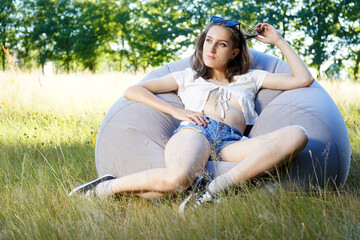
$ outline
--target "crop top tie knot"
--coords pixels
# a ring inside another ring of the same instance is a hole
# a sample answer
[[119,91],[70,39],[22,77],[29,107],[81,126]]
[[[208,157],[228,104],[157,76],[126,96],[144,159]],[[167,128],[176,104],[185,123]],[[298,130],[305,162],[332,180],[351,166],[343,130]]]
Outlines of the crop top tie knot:
[[225,109],[229,109],[228,102],[231,96],[234,96],[239,104],[244,114],[244,117],[247,125],[253,125],[255,122],[258,116],[255,110],[255,96],[261,87],[267,72],[262,70],[250,70],[246,74],[234,76],[234,81],[224,86],[220,86],[206,80],[201,77],[195,79],[196,72],[190,68],[185,69],[185,70],[172,73],[178,85],[178,95],[182,101],[186,109],[191,111],[200,112],[204,109],[210,92],[213,90],[218,89],[219,93],[219,99],[217,100],[221,108],[222,119],[225,117]]
[[[225,110],[229,110],[229,107],[227,101],[229,101],[231,97],[231,92],[227,89],[222,86],[220,87],[219,88],[219,99],[218,99],[221,110],[221,118],[225,118]],[[225,109],[224,108],[225,106]]]

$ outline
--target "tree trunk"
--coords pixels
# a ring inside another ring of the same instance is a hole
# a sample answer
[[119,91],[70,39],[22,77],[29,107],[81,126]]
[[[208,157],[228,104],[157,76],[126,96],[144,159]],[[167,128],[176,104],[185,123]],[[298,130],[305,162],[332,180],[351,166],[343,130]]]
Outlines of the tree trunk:
[[131,46],[130,45],[131,52],[133,56],[133,58],[132,62],[135,69],[135,73],[137,73],[138,69],[138,62],[137,60],[135,51],[133,47]]
[[5,70],[5,54],[3,50],[2,52],[2,66],[4,72]]
[[70,63],[72,59],[70,56],[71,52],[70,54],[70,51],[66,51],[65,66],[66,73],[69,74],[70,72]]
[[120,60],[119,67],[119,71],[122,72],[122,53],[120,53]]
[[89,69],[93,75],[94,74],[96,73],[95,66],[95,65],[92,61],[89,65]]
[[70,71],[70,65],[68,60],[66,60],[65,64],[65,68],[68,75]]
[[320,69],[321,65],[318,65],[317,70],[317,78],[321,77],[320,76]]
[[123,60],[125,48],[124,38],[122,37],[121,36],[122,49],[120,51],[120,72],[123,70],[122,67]]
[[134,59],[133,62],[134,67],[135,71],[136,74],[138,70],[138,67],[136,59]]
[[[5,53],[3,49],[3,48],[0,49],[0,50],[2,54],[1,56],[2,58],[2,63],[3,71],[5,71]],[[2,46],[3,47],[5,47],[5,43],[3,43]]]
[[360,50],[357,55],[357,56],[354,69],[354,77],[355,81],[356,81],[360,80],[358,78],[359,67],[360,61]]

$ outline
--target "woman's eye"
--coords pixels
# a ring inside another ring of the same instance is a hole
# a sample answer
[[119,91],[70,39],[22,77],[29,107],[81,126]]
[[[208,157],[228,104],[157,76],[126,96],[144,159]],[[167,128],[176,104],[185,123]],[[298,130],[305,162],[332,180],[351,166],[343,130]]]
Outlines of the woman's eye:
[[224,43],[220,43],[220,46],[224,47],[228,46]]
[[207,40],[205,41],[210,43],[211,41],[211,39],[205,39]]

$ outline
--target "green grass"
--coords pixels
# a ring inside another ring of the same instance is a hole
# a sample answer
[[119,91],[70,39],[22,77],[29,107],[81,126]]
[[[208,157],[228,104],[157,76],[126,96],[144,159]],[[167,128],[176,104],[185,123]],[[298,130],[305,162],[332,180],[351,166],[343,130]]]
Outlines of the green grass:
[[[160,200],[159,205],[136,197],[122,197],[118,199],[102,199],[80,200],[66,197],[70,190],[78,184],[91,180],[97,176],[94,161],[94,148],[92,136],[99,126],[109,106],[122,92],[116,93],[99,107],[93,107],[100,97],[90,91],[85,99],[74,98],[84,105],[75,106],[70,101],[56,105],[57,100],[45,94],[49,90],[44,85],[36,90],[37,96],[30,94],[28,98],[23,98],[23,93],[34,90],[34,88],[21,89],[24,83],[19,80],[20,87],[0,91],[0,162],[0,239],[182,239],[360,239],[360,196],[359,192],[360,176],[360,101],[345,101],[341,98],[343,94],[333,96],[343,115],[348,128],[352,150],[352,159],[349,177],[345,188],[334,191],[324,189],[317,193],[292,192],[279,188],[277,194],[271,194],[264,190],[249,186],[237,192],[232,191],[218,204],[205,206],[182,215],[176,211],[182,196]],[[65,96],[66,91],[58,93]]]

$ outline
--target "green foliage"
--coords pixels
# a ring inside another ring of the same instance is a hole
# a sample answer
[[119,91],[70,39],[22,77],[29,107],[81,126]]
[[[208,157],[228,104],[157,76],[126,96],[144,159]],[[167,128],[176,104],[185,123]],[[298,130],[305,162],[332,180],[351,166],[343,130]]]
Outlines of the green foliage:
[[194,38],[193,35],[194,29],[198,28],[200,24],[189,21],[193,15],[187,8],[189,1],[178,1],[162,0],[160,1],[123,1],[118,9],[116,13],[115,20],[117,24],[118,34],[115,38],[115,43],[122,47],[116,51],[120,56],[120,62],[126,57],[128,62],[127,68],[132,68],[136,71],[140,68],[146,69],[149,65],[156,67],[166,62],[176,59],[181,49],[188,46]]
[[[358,79],[360,61],[359,32],[360,11],[355,0],[298,0],[292,1],[270,0],[217,0],[213,1],[173,0],[123,0],[119,1],[101,0],[96,1],[74,0],[26,0],[17,2],[17,8],[14,0],[3,0],[0,9],[0,43],[18,54],[20,68],[32,68],[32,59],[36,58],[38,65],[43,67],[46,61],[55,61],[65,72],[88,69],[93,72],[107,66],[107,70],[127,70],[136,71],[145,69],[150,66],[155,67],[176,59],[193,43],[198,35],[205,27],[212,15],[219,15],[234,19],[239,19],[251,25],[264,22],[276,25],[279,30],[310,65],[318,70],[328,61],[335,63],[341,60],[348,60],[354,63],[350,66],[352,79]],[[268,51],[281,57],[280,52],[273,46],[268,46]],[[3,52],[1,51],[3,71],[6,63]],[[255,39],[248,43],[253,48]]]
[[70,67],[71,62],[75,60],[74,51],[75,53],[75,44],[78,37],[74,34],[76,31],[76,25],[77,21],[76,16],[76,11],[70,0],[61,0],[56,2],[56,6],[55,10],[56,12],[55,18],[56,16],[56,25],[57,29],[54,35],[54,39],[55,43],[54,48],[54,58],[59,61],[64,67],[66,72],[69,73]]
[[31,1],[20,1],[17,8],[17,12],[18,16],[16,20],[16,26],[15,30],[18,35],[17,41],[16,48],[18,54],[19,62],[19,67],[23,69],[30,69],[32,68],[36,52],[33,46],[33,38],[32,40],[33,34],[33,10],[35,7],[35,3]]
[[352,69],[352,76],[354,80],[360,80],[359,72],[360,62],[360,24],[359,20],[360,18],[360,12],[358,8],[358,1],[352,0],[347,0],[343,1],[339,1],[336,6],[338,10],[340,20],[336,27],[335,34],[339,39],[337,46],[339,48],[343,48],[347,49],[347,53],[342,53],[340,59],[350,59],[355,63]]
[[44,66],[47,60],[49,60],[53,57],[54,53],[54,46],[55,44],[54,37],[57,31],[56,26],[57,27],[55,6],[56,4],[55,0],[37,0],[34,6],[33,25],[34,29],[31,33],[31,38],[33,47],[37,50],[37,56],[39,65],[42,67],[42,72],[44,72]]
[[[259,23],[265,22],[274,25],[285,38],[289,41],[296,41],[296,39],[292,39],[287,36],[291,36],[291,32],[294,31],[294,23],[296,18],[295,14],[294,7],[298,5],[300,1],[292,1],[270,0],[265,1],[261,0],[251,0],[247,3],[241,2],[243,5],[240,10],[241,19],[245,19],[243,20],[254,26]],[[277,48],[273,46],[268,46],[268,50],[273,54],[279,54],[279,52],[276,52]],[[236,19],[237,12],[235,12],[234,16]],[[282,57],[282,54],[277,57]]]
[[74,51],[76,56],[84,66],[84,68],[88,68],[90,71],[95,72],[99,58],[103,51],[104,44],[109,41],[111,36],[110,34],[111,29],[110,27],[112,19],[112,12],[115,10],[116,6],[109,1],[86,1],[80,2],[80,1],[75,3],[75,9],[79,10],[76,15],[77,27],[74,38]]
[[[15,1],[13,0],[2,0],[1,4],[0,5],[0,45],[1,45],[8,48],[9,47],[13,45],[14,39],[14,33],[13,29],[15,21]],[[5,70],[5,64],[6,64],[4,51],[0,51],[2,65],[2,69]]]
[[330,54],[327,50],[327,45],[333,41],[330,37],[333,33],[335,29],[334,28],[338,21],[336,7],[335,2],[330,0],[303,0],[303,7],[300,11],[300,15],[302,19],[300,23],[305,30],[306,34],[312,38],[312,43],[306,53],[309,55],[313,55],[311,66],[312,66],[319,70],[322,63],[329,59]]

